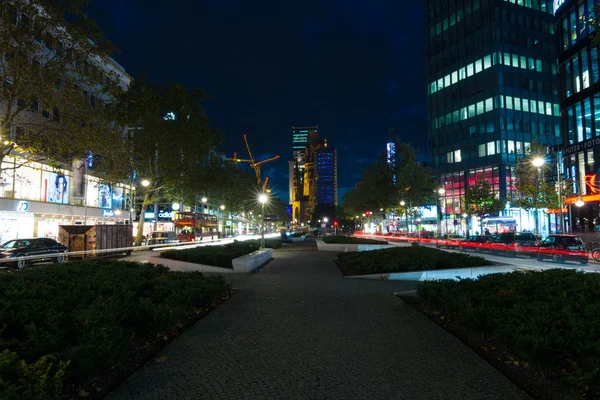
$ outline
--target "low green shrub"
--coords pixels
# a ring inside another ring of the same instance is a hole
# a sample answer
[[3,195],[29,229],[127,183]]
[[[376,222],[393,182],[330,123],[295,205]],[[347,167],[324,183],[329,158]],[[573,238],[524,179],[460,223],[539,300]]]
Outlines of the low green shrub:
[[465,268],[478,266],[489,265],[490,262],[481,257],[473,256],[460,253],[454,253],[423,246],[411,246],[409,247],[397,247],[386,249],[360,252],[340,253],[338,257],[343,272],[348,275],[418,271],[427,270]]
[[[204,246],[182,250],[178,250],[174,249],[161,252],[159,257],[170,259],[199,264],[228,268],[233,268],[232,264],[232,260],[260,249],[260,239],[257,240],[235,241],[229,244],[217,246]],[[265,238],[265,247],[275,249],[281,247],[281,238]]]
[[114,260],[93,260],[46,266],[14,272],[0,272],[0,348],[4,350],[0,355],[0,392],[4,398],[21,398],[54,399],[63,384],[76,385],[102,373],[107,368],[123,359],[133,338],[150,336],[171,331],[193,309],[210,305],[226,293],[227,285],[222,277],[206,277],[199,273],[170,272],[167,268]]
[[340,236],[330,236],[325,238],[324,236],[323,241],[328,244],[387,244],[387,242],[383,241],[365,238],[354,237]]
[[578,393],[576,397],[596,398],[600,397],[600,322],[600,275],[561,269],[554,269],[540,272],[494,274],[482,276],[475,280],[424,282],[418,286],[418,293],[431,307],[452,315],[458,315],[466,327],[493,337],[508,348],[514,355],[526,361],[539,363],[545,368],[553,368],[561,373],[563,382]]

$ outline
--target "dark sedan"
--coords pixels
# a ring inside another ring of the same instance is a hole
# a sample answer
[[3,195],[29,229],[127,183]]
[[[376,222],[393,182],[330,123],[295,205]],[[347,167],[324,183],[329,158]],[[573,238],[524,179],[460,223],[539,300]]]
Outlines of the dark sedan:
[[537,259],[540,261],[547,258],[557,261],[569,260],[579,262],[582,264],[588,264],[588,256],[583,242],[581,238],[573,235],[553,234],[548,236],[545,240],[541,242],[537,252]]
[[0,246],[0,258],[3,264],[7,263],[12,266],[22,269],[25,265],[37,262],[48,261],[53,261],[57,263],[63,263],[66,259],[67,247],[50,238],[32,238],[30,239],[18,239],[9,241]]

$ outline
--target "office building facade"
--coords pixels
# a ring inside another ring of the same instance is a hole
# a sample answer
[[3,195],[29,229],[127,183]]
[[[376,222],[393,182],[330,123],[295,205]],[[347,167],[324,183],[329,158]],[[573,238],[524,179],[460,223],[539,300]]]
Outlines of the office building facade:
[[317,150],[316,155],[316,168],[317,172],[316,183],[316,204],[325,204],[333,206],[337,206],[338,202],[337,189],[337,152],[335,148],[331,148],[327,146],[326,140],[323,148]]
[[[594,16],[594,8],[599,0],[566,0],[555,3],[555,9],[560,85],[560,98],[561,128],[563,139],[562,153],[564,169],[563,174],[575,195],[567,199],[566,210],[570,215],[570,228],[576,232],[589,232],[597,230],[599,223],[600,183],[598,177],[600,173],[600,165],[594,161],[600,159],[600,81],[598,52],[597,45],[591,40],[596,30],[592,23]],[[585,203],[580,207],[573,205],[580,196]]]
[[[535,141],[545,145],[556,145],[560,143],[559,103],[554,23],[551,0],[426,0],[427,73],[428,85],[428,137],[433,168],[446,192],[440,199],[441,211],[444,219],[455,220],[466,211],[463,202],[466,189],[482,174],[500,198],[510,200],[515,193],[515,181],[514,172],[517,159],[527,155]],[[492,231],[508,229],[533,229],[533,215],[529,212],[508,206],[502,213],[506,220],[496,218]],[[470,226],[479,226],[479,221],[472,220]],[[545,225],[546,232],[553,229]]]

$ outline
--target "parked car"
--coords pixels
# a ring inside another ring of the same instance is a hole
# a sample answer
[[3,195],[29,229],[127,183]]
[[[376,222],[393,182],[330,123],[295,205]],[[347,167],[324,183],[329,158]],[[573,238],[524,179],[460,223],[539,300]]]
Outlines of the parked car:
[[458,246],[459,250],[480,251],[488,250],[488,244],[494,239],[489,235],[472,235],[474,236],[469,236],[466,240],[458,242]]
[[510,255],[517,255],[521,254],[528,255],[531,257],[535,257],[537,252],[537,247],[538,239],[533,233],[527,232],[503,232],[498,236],[490,246],[491,250]]
[[171,243],[178,243],[178,239],[176,233],[173,231],[153,231],[148,241],[148,245],[164,244]]
[[[66,257],[67,247],[50,238],[32,238],[30,239],[18,239],[9,241],[0,246],[0,259],[10,261],[4,261],[13,267],[22,268],[29,264],[45,261],[53,261],[57,263],[62,263],[66,261]],[[32,257],[30,260],[28,257]]]
[[464,237],[460,235],[454,234],[445,234],[447,235],[443,235],[440,239],[436,241],[436,247],[438,248],[445,247],[450,248],[454,248],[458,247],[459,243],[459,242],[464,241]]
[[588,263],[588,257],[584,243],[580,237],[572,235],[558,234],[551,234],[544,240],[540,244],[537,250],[537,259],[541,261],[546,258],[550,258],[555,261],[571,260],[586,264]]

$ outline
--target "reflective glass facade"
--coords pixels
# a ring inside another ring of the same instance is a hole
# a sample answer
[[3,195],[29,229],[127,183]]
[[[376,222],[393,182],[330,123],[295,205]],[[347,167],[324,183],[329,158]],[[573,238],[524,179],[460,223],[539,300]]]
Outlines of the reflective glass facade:
[[517,158],[527,155],[534,140],[550,145],[560,144],[561,139],[559,114],[560,110],[555,41],[555,27],[552,12],[552,1],[534,0],[426,0],[427,64],[428,88],[428,123],[429,143],[432,165],[446,190],[441,202],[442,213],[448,218],[465,212],[462,203],[466,187],[483,174],[501,198],[509,198],[514,189],[514,168]]
[[600,91],[598,49],[591,39],[591,34],[595,32],[592,23],[594,16],[594,8],[599,0],[566,0],[556,10],[556,29],[557,33],[561,104],[560,109],[562,125],[564,174],[573,186],[572,190],[582,195],[586,205],[580,208],[571,206],[571,225],[574,231],[584,232],[598,230],[599,220],[600,183],[598,179],[600,169],[595,160],[600,158]]
[[317,171],[316,194],[316,204],[320,204],[337,205],[337,158],[336,149],[330,148],[323,148],[318,150],[317,149],[316,157]]

